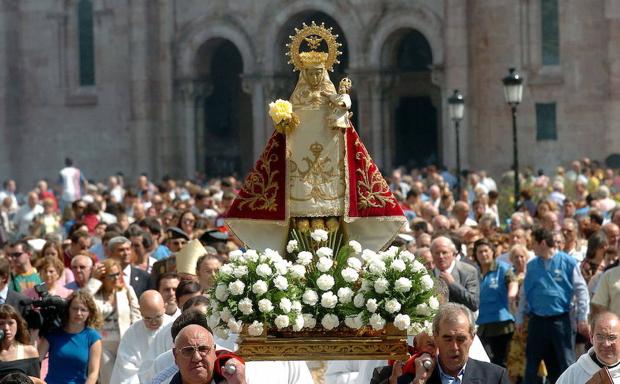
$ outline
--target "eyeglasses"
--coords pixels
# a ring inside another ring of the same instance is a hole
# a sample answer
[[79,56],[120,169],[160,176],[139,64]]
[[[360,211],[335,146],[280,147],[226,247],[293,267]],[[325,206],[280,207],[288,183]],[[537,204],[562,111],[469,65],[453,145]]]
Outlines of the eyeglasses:
[[163,314],[162,314],[160,315],[159,315],[152,317],[143,316],[143,320],[146,322],[153,323],[160,321],[162,318],[163,320]]
[[189,219],[186,219],[182,220],[182,223],[185,224],[194,224],[195,222],[195,220]]
[[207,356],[210,352],[214,347],[215,346],[204,345],[200,345],[198,346],[187,346],[180,348],[176,348],[184,358],[191,358],[197,352],[202,356]]
[[602,343],[606,341],[607,341],[611,344],[617,343],[616,342],[618,338],[618,335],[608,334],[609,335],[599,334],[595,334],[595,340],[598,342]]
[[10,258],[17,258],[21,256],[24,252],[12,252],[14,253],[9,253],[6,255]]

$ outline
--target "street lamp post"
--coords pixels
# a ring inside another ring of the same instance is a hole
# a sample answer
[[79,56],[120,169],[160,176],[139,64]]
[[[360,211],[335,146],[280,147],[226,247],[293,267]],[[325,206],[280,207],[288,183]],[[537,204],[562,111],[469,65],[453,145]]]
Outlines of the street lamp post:
[[518,153],[517,130],[517,105],[522,101],[523,83],[523,78],[514,68],[510,68],[507,76],[503,78],[504,93],[507,104],[511,107],[512,117],[513,139],[513,160],[514,182],[514,199],[515,211],[517,208],[520,194],[519,185],[519,172]]
[[449,116],[451,120],[455,122],[456,145],[457,178],[457,195],[456,200],[459,200],[461,196],[461,173],[460,150],[460,134],[459,136],[460,121],[462,120],[464,113],[464,98],[458,89],[455,89],[452,95],[448,98],[449,112]]

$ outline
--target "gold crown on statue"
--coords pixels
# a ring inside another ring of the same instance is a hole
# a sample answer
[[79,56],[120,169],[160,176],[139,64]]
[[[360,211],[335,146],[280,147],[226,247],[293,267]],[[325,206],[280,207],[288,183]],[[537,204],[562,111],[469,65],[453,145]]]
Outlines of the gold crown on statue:
[[[290,50],[285,54],[289,57],[289,64],[293,65],[295,71],[319,66],[323,66],[330,71],[333,71],[333,65],[340,63],[337,57],[343,53],[337,50],[342,45],[336,41],[337,35],[332,34],[332,28],[326,28],[324,24],[318,25],[313,21],[309,26],[304,23],[301,29],[295,28],[296,35],[290,36],[291,42],[286,45]],[[328,51],[318,51],[323,42]],[[299,51],[305,42],[309,50]]]

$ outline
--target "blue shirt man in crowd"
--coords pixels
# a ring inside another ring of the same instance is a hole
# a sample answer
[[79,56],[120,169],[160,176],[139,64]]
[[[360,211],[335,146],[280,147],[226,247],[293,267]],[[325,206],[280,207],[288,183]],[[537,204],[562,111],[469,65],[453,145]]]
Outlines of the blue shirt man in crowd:
[[540,361],[544,360],[547,368],[549,381],[554,383],[562,373],[575,361],[574,344],[574,335],[569,314],[574,297],[578,332],[587,337],[590,333],[587,321],[589,298],[587,285],[580,271],[577,261],[567,254],[555,248],[552,232],[541,228],[532,233],[534,251],[537,257],[528,264],[520,299],[516,322],[518,332],[523,331],[523,320],[526,315],[529,319],[526,352],[526,367],[524,383],[540,383],[537,373]]

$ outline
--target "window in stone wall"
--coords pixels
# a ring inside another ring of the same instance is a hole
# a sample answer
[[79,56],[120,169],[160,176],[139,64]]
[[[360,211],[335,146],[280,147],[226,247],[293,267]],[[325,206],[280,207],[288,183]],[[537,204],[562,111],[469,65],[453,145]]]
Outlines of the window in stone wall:
[[78,4],[78,31],[79,53],[79,82],[80,86],[90,86],[95,85],[95,68],[94,45],[93,7],[92,1],[88,0],[80,0]]
[[559,57],[559,17],[558,0],[541,0],[541,18],[542,64],[545,66],[558,65],[560,60]]
[[556,103],[536,103],[536,107],[537,137],[536,136],[537,141],[550,140],[557,140],[556,115]]

